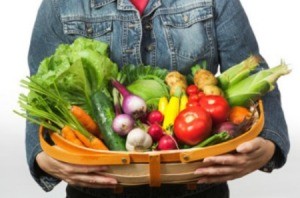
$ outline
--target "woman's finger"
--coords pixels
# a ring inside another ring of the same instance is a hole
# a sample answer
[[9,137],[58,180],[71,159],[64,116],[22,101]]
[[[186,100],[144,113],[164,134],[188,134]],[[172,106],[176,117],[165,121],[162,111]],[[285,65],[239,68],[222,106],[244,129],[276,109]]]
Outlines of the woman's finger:
[[65,163],[64,162],[65,166],[64,165],[63,170],[69,173],[73,173],[86,174],[98,172],[107,171],[108,167],[106,166],[93,166],[81,165],[77,165]]
[[252,140],[245,142],[239,145],[236,149],[237,152],[240,153],[249,153],[253,152],[258,149],[260,148],[263,143],[264,139],[260,137],[257,137]]
[[64,180],[68,183],[68,184],[76,186],[89,187],[97,188],[99,187],[103,188],[105,187],[114,188],[118,182],[117,181],[116,179],[96,174],[90,174],[92,175],[84,174],[76,174],[69,177]]

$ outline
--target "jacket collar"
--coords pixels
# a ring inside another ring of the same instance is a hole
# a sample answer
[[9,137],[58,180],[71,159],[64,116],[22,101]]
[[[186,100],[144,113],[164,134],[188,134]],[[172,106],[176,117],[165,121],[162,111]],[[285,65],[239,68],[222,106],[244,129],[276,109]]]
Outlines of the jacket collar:
[[[113,2],[117,2],[117,9],[120,10],[133,10],[135,9],[130,0],[91,0],[90,4],[91,8],[98,9],[96,8],[101,8],[101,7],[111,3]],[[149,14],[154,10],[161,5],[161,0],[152,1],[150,0],[149,3],[151,5],[146,7],[144,14],[145,16]],[[150,7],[150,10],[149,8]]]
[[92,7],[90,8],[99,8],[103,6],[117,1],[117,8],[121,10],[124,10],[133,9],[133,6],[130,2],[130,0],[91,0],[90,6]]

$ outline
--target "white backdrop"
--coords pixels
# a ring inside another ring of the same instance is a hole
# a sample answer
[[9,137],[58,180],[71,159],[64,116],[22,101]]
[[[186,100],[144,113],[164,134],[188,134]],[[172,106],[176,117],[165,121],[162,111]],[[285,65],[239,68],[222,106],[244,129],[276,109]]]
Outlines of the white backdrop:
[[[299,68],[300,62],[298,58],[299,54],[300,39],[299,24],[297,20],[300,16],[296,4],[296,0],[287,0],[283,1],[277,0],[241,0],[244,6],[258,40],[262,54],[272,67],[279,63],[283,57],[293,70],[290,75],[279,79],[278,84],[282,92],[282,99],[289,128],[292,147],[287,164],[282,169],[276,170],[271,174],[256,172],[246,177],[229,182],[230,185],[232,198],[250,198],[254,197],[263,198],[295,198],[300,196],[300,190],[298,186],[300,179],[299,169],[300,165],[300,143],[298,129],[298,115],[299,107],[298,102],[300,99],[296,94],[298,91],[300,73]],[[34,182],[30,175],[26,164],[24,139],[24,119],[17,116],[11,110],[18,109],[17,100],[18,94],[22,91],[18,82],[28,74],[27,63],[27,55],[30,36],[38,7],[41,1],[33,0],[26,1],[0,1],[1,39],[0,45],[1,53],[1,67],[2,69],[0,81],[1,90],[0,99],[1,114],[0,125],[0,130],[2,135],[0,139],[0,197],[7,198],[15,198],[19,197],[30,198],[42,198],[40,197],[53,198],[64,197],[64,190],[65,184],[61,184],[52,191],[48,193],[43,192],[39,186]]]

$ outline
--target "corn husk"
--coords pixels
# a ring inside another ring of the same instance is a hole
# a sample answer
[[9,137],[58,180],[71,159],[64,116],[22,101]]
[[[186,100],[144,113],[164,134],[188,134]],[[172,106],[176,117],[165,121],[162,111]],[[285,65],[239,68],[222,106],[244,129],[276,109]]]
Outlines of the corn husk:
[[218,82],[218,86],[222,88],[223,90],[226,89],[231,86],[250,76],[251,72],[258,66],[261,60],[262,59],[258,56],[252,55],[240,63],[231,67],[225,71],[217,77]]
[[279,77],[287,74],[291,71],[286,64],[282,61],[280,65],[269,69],[262,70],[244,79],[229,87],[228,89],[224,90],[225,95],[228,101],[231,106],[238,106],[236,105],[245,106],[249,106],[254,101],[256,101],[268,92],[273,90],[275,88],[275,84]]

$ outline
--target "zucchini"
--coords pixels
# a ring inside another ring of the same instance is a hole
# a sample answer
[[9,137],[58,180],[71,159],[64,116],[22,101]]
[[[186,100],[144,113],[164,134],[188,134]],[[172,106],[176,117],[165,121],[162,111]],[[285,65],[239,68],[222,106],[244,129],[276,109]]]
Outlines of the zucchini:
[[109,149],[109,150],[118,151],[126,151],[125,143],[125,139],[123,138],[113,131],[112,126],[113,120],[115,116],[112,99],[105,91],[101,90],[96,92],[91,96],[93,113],[94,118],[98,125],[100,129],[102,137],[106,145]]

